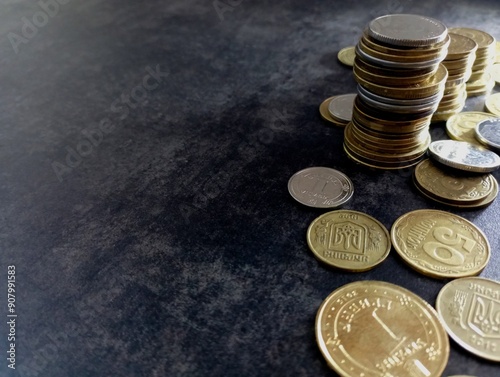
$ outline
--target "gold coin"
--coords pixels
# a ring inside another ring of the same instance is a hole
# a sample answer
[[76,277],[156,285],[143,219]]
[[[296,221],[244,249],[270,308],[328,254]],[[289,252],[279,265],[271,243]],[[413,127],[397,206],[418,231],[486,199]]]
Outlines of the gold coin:
[[448,336],[435,309],[419,296],[408,290],[394,284],[380,281],[357,281],[343,286],[332,292],[321,304],[316,315],[315,326],[316,340],[322,354],[331,368],[343,377],[420,376],[440,376],[447,365],[450,349]]
[[390,236],[386,228],[378,221],[365,213],[349,210],[336,210],[324,214],[315,219],[310,225],[307,232],[307,244],[317,259],[331,266],[351,271],[365,271],[371,269],[385,260],[391,248]]
[[343,64],[352,67],[354,64],[355,52],[355,48],[354,46],[350,46],[344,48],[339,51],[337,56],[339,61]]
[[500,334],[499,330],[500,322],[500,283],[494,280],[476,277],[471,277],[454,280],[446,284],[440,291],[436,300],[436,309],[449,336],[455,340],[461,347],[478,356],[493,361],[500,361]]
[[495,38],[489,34],[483,31],[475,29],[469,28],[465,28],[461,27],[459,28],[451,28],[448,30],[450,33],[459,34],[470,38],[475,41],[478,45],[478,51],[482,51],[487,50],[491,48],[495,49]]
[[494,115],[498,117],[500,117],[500,93],[496,93],[487,97],[485,103],[485,107],[487,111]]
[[495,64],[490,68],[489,73],[490,73],[493,80],[498,84],[500,84],[500,64]]
[[453,59],[458,59],[465,56],[467,57],[472,55],[478,49],[478,44],[472,39],[466,36],[461,35],[453,33],[449,33],[451,41],[448,47],[448,52],[446,60]]
[[471,143],[475,145],[483,145],[475,138],[475,129],[478,123],[484,120],[491,119],[495,118],[495,116],[484,112],[461,112],[449,118],[446,123],[446,130],[449,136],[453,139],[459,141],[466,141]]
[[414,47],[409,49],[407,48],[397,48],[397,46],[391,47],[381,43],[375,39],[368,35],[367,30],[365,30],[361,39],[363,40],[364,44],[370,48],[379,52],[393,55],[404,56],[419,56],[437,53],[445,49],[449,49],[449,46],[451,42],[450,36],[448,34],[443,41],[436,44],[431,45],[428,47]]
[[391,239],[394,247],[398,253],[408,265],[424,275],[439,278],[455,278],[475,275],[480,273],[486,265],[490,256],[490,245],[483,232],[472,223],[457,215],[443,211],[424,209],[406,213],[397,219],[391,229]]
[[322,118],[327,121],[335,125],[340,127],[344,127],[345,125],[339,122],[332,117],[328,109],[330,104],[331,100],[335,98],[335,96],[328,98],[322,102],[319,108],[319,111]]
[[487,197],[493,189],[494,185],[494,177],[490,174],[464,174],[455,170],[439,166],[430,159],[427,159],[418,164],[415,170],[415,178],[420,187],[432,195],[436,196],[446,201],[469,202],[476,202]]

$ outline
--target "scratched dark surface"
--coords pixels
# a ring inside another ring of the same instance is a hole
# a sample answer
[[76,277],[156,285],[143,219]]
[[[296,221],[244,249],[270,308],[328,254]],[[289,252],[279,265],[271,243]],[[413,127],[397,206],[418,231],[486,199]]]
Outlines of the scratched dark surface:
[[[287,193],[287,181],[294,172],[310,166],[328,166],[345,172],[355,184],[355,196],[344,208],[365,212],[380,220],[388,229],[399,216],[414,209],[429,208],[449,210],[475,223],[488,237],[492,250],[491,260],[480,276],[500,280],[500,200],[483,210],[459,211],[426,201],[411,187],[411,169],[391,172],[368,171],[350,162],[342,150],[342,130],[323,123],[317,106],[328,96],[352,92],[356,87],[351,71],[335,59],[340,48],[355,44],[364,26],[373,18],[388,13],[413,13],[435,17],[449,26],[475,27],[500,38],[500,4],[495,1],[272,1],[147,1],[101,0],[46,2],[4,0],[0,2],[0,313],[0,376],[149,376],[334,376],[315,343],[314,320],[320,303],[332,290],[355,280],[382,280],[406,287],[432,304],[445,281],[426,277],[408,268],[393,249],[385,263],[366,273],[347,273],[326,268],[309,252],[304,235],[311,221],[324,211],[299,205]],[[460,374],[488,377],[499,376],[500,367],[462,350],[452,340],[450,358],[444,376]],[[7,268],[10,264],[16,267],[16,370],[7,368]],[[431,131],[434,139],[446,138],[443,124],[434,124]],[[468,100],[466,110],[482,109],[484,97]]]

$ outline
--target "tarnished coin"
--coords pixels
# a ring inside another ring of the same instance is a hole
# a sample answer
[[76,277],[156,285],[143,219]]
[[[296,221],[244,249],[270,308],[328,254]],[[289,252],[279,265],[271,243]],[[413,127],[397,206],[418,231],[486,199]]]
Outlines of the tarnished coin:
[[353,106],[354,101],[357,95],[355,92],[351,94],[346,94],[337,96],[332,99],[329,104],[328,109],[330,114],[333,119],[346,124],[350,122],[352,118]]
[[355,53],[355,46],[350,46],[344,48],[339,51],[337,56],[339,61],[345,65],[352,67],[354,65]]
[[334,96],[328,98],[321,103],[319,109],[320,114],[323,119],[335,125],[341,127],[346,126],[333,118],[332,117],[328,109],[329,107],[330,102],[336,97]]
[[408,212],[397,219],[391,229],[391,238],[393,246],[401,257],[408,265],[424,275],[439,278],[454,278],[477,275],[484,269],[490,257],[490,245],[484,233],[472,223],[457,215],[444,211],[425,209]]
[[499,117],[500,117],[500,93],[496,93],[487,97],[485,101],[485,107],[487,111]]
[[341,376],[347,377],[417,376],[421,377],[440,376],[447,365],[450,349],[448,336],[435,309],[419,296],[404,288],[390,283],[379,281],[359,281],[342,286],[335,290],[323,301],[318,310],[315,323],[316,341],[329,366]]
[[[478,123],[487,119],[491,119],[495,117],[491,114],[483,112],[461,112],[450,117],[446,123],[446,130],[449,137],[458,141],[466,141],[476,145],[482,145],[475,137],[475,129]],[[500,107],[499,109],[499,116],[500,114]]]
[[489,148],[497,152],[500,151],[500,118],[496,118],[494,119],[486,120],[479,123],[476,128],[475,131],[476,138],[482,143]]
[[482,173],[494,171],[500,167],[500,157],[495,153],[483,147],[462,141],[448,140],[438,140],[429,144],[429,152],[432,157],[445,165],[461,170]]
[[346,175],[339,171],[331,168],[323,167],[310,167],[296,173],[289,179],[288,186],[289,192],[294,199],[303,204],[311,207],[320,208],[335,208],[344,204],[350,200],[353,195],[354,191],[353,183]]
[[454,280],[448,283],[440,290],[436,302],[436,308],[448,333],[461,347],[478,356],[493,361],[500,361],[500,283],[493,280],[476,277],[471,277]]
[[355,272],[369,270],[384,261],[391,249],[391,243],[389,233],[385,227],[378,221],[365,213],[348,210],[336,210],[324,214],[315,219],[310,225],[307,232],[307,244],[317,259],[331,266]]
[[415,172],[415,178],[420,187],[430,194],[442,199],[447,202],[453,201],[458,202],[475,202],[483,199],[487,197],[493,189],[495,178],[490,174],[480,174],[478,175],[462,174],[458,171],[451,171],[451,169],[444,169],[438,166],[428,158],[417,165]]

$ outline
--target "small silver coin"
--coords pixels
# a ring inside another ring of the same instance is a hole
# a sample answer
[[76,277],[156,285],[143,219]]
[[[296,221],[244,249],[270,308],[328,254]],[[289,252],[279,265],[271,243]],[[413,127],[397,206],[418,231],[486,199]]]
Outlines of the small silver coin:
[[475,129],[475,133],[476,139],[486,146],[493,150],[497,152],[500,151],[500,118],[495,118],[493,119],[485,120],[478,123]]
[[352,118],[353,106],[354,101],[357,95],[355,92],[351,94],[347,94],[341,95],[335,97],[330,101],[328,109],[330,114],[333,118],[346,123],[350,122]]
[[483,147],[475,145],[465,141],[445,140],[439,140],[431,143],[428,150],[431,157],[445,165],[461,170],[482,173],[495,171],[500,166],[500,157],[495,153]]
[[288,180],[288,189],[291,196],[296,200],[304,205],[316,208],[336,208],[346,203],[352,198],[354,191],[354,187],[352,181],[343,173],[335,169],[324,167],[310,167],[296,173]]

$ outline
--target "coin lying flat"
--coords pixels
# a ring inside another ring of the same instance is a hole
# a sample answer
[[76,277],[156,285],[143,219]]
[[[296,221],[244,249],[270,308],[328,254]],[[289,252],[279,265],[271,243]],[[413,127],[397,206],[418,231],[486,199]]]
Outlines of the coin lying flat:
[[497,152],[500,151],[500,118],[496,118],[494,119],[486,120],[481,122],[476,126],[475,133],[477,139],[486,146],[491,149]]
[[443,211],[425,209],[408,212],[397,219],[391,229],[391,238],[393,246],[400,256],[408,265],[424,275],[439,278],[454,278],[477,275],[484,269],[490,257],[490,245],[484,233],[472,223],[457,215]]
[[336,210],[324,214],[315,219],[310,225],[307,232],[307,244],[317,259],[331,266],[355,272],[368,270],[383,262],[389,254],[391,247],[389,232],[380,222],[365,213],[348,210]]
[[373,377],[390,376],[440,376],[446,366],[449,356],[449,342],[448,337],[436,311],[425,301],[417,295],[406,289],[390,283],[379,281],[359,281],[342,286],[335,290],[323,301],[318,310],[315,323],[316,340],[322,354],[330,366],[341,376]]
[[[446,123],[446,130],[449,137],[458,141],[466,141],[476,145],[482,145],[475,137],[475,129],[478,123],[484,120],[494,118],[494,115],[484,112],[472,112],[461,112],[449,118]],[[500,106],[499,108],[499,116],[500,114]],[[488,97],[490,98],[495,95]]]
[[500,116],[500,93],[496,93],[491,95],[486,98],[485,103],[485,107],[487,111],[496,116]]
[[445,285],[439,292],[436,302],[436,308],[448,333],[461,347],[478,356],[493,361],[500,361],[500,283],[489,279],[474,277],[453,280]]
[[354,188],[351,180],[344,174],[337,170],[325,167],[312,167],[300,171],[296,173],[289,179],[288,186],[289,192],[294,199],[303,204],[311,207],[320,208],[333,208],[341,206],[351,199],[354,192]]
[[350,46],[342,49],[338,52],[338,60],[345,65],[352,67],[354,65],[355,53],[355,48],[354,46]]
[[471,144],[467,142],[451,140],[439,140],[432,142],[429,146],[429,152],[432,157],[443,164],[461,170],[482,173],[494,171],[500,167],[500,157],[495,153],[483,147]]

